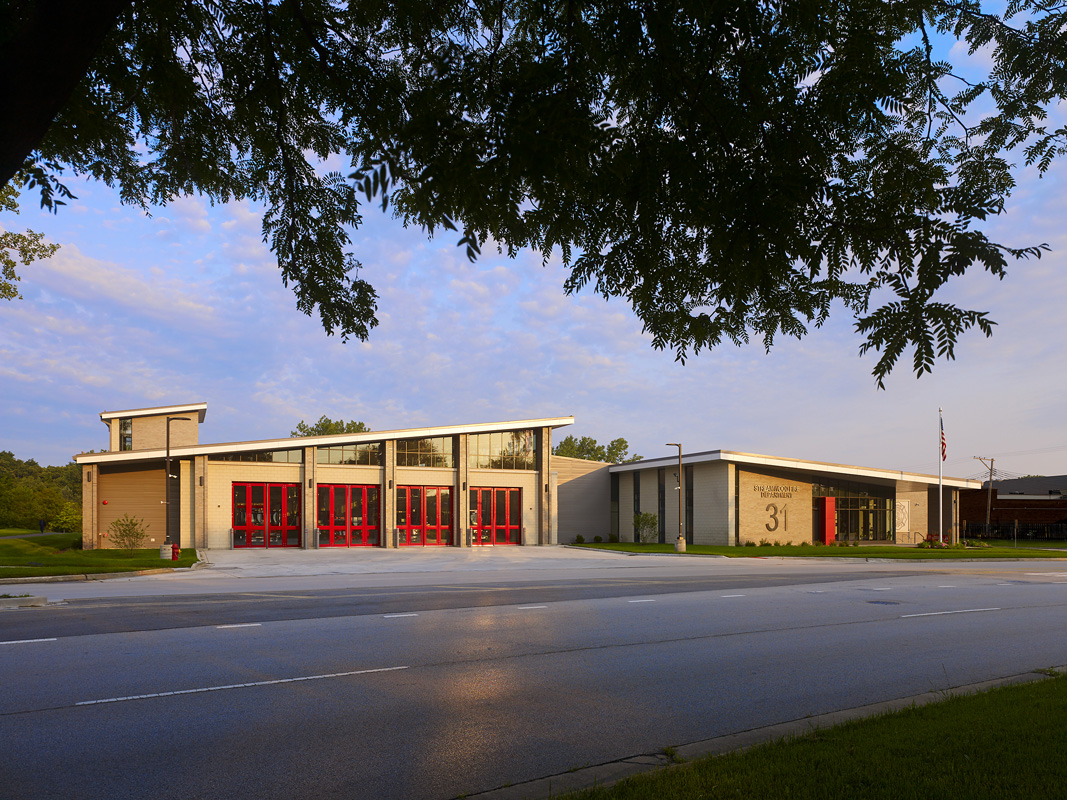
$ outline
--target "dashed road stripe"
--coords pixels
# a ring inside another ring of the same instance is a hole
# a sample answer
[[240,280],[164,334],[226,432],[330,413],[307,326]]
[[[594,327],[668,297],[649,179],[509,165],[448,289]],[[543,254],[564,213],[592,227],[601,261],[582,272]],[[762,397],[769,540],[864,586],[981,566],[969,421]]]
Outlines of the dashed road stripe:
[[980,608],[978,609],[969,609],[948,611],[930,612],[913,614],[901,615],[901,618],[924,617],[928,616],[956,614],[995,611],[1002,609],[998,608]]
[[407,665],[393,667],[359,670],[346,672],[326,674],[226,685],[162,692],[76,702],[75,706],[83,706],[121,702],[145,699],[183,695],[252,687],[282,684],[298,682],[394,671],[408,669]]
[[29,643],[46,642],[57,641],[57,638],[37,638],[39,639],[16,640],[6,641],[0,642],[0,645],[19,644]]

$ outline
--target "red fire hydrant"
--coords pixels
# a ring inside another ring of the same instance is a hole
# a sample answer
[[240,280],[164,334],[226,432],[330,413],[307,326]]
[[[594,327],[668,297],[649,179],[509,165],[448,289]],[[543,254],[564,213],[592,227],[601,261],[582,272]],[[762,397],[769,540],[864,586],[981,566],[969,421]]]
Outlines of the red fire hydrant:
[[180,546],[176,543],[172,543],[172,560],[179,560],[180,556]]

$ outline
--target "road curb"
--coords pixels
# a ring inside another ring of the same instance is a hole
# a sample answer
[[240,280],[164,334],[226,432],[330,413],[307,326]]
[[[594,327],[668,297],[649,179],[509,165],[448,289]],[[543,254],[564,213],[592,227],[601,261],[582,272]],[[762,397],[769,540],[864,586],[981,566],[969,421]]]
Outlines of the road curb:
[[11,584],[46,583],[105,580],[190,571],[199,568],[194,565],[186,568],[162,568],[110,573],[93,573],[29,577],[0,578],[0,585]]
[[716,554],[692,553],[651,552],[647,553],[581,547],[573,545],[561,545],[565,549],[623,556],[650,556],[688,558],[751,559],[817,563],[821,562],[850,563],[864,562],[869,563],[961,563],[1031,562],[1066,561],[1067,557],[988,557],[898,558],[857,556],[799,556],[759,555],[727,556]]
[[[769,742],[801,736],[816,730],[829,728],[842,723],[873,717],[890,712],[937,703],[956,696],[975,694],[998,687],[1032,682],[1050,677],[1044,672],[1032,671],[976,683],[827,713],[667,748],[675,755],[669,757],[665,752],[640,754],[596,765],[586,766],[563,773],[486,791],[464,795],[468,799],[489,800],[540,800],[590,788],[610,786],[632,776],[664,768],[682,766],[678,759],[688,762],[699,758],[741,751]],[[1054,669],[1060,672],[1067,671],[1065,665]]]

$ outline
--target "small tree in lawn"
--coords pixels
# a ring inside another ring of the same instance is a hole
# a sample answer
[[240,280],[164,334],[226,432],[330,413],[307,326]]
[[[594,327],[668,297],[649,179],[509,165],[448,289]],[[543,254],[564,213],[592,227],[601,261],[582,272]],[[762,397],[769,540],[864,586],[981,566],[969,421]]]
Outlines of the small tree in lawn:
[[652,543],[658,541],[658,535],[659,519],[656,514],[649,512],[641,512],[634,515],[634,530],[640,543]]
[[131,556],[133,551],[142,547],[148,534],[147,530],[150,526],[144,523],[143,519],[134,518],[128,514],[125,514],[111,523],[108,528],[110,539],[116,546],[126,549]]

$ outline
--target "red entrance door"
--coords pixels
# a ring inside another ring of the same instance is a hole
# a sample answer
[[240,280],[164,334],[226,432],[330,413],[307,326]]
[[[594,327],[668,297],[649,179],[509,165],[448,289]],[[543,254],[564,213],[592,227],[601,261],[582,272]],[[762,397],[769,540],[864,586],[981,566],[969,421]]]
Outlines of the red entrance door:
[[339,485],[319,485],[317,499],[319,547],[357,546],[375,546],[379,545],[379,486]]
[[472,545],[493,545],[521,544],[521,521],[522,515],[521,490],[517,488],[472,488],[470,492],[470,515],[472,534]]
[[232,515],[233,547],[300,547],[300,484],[232,483]]
[[430,487],[398,486],[396,515],[400,546],[419,545],[433,546],[438,545],[450,545],[452,541],[452,487]]

